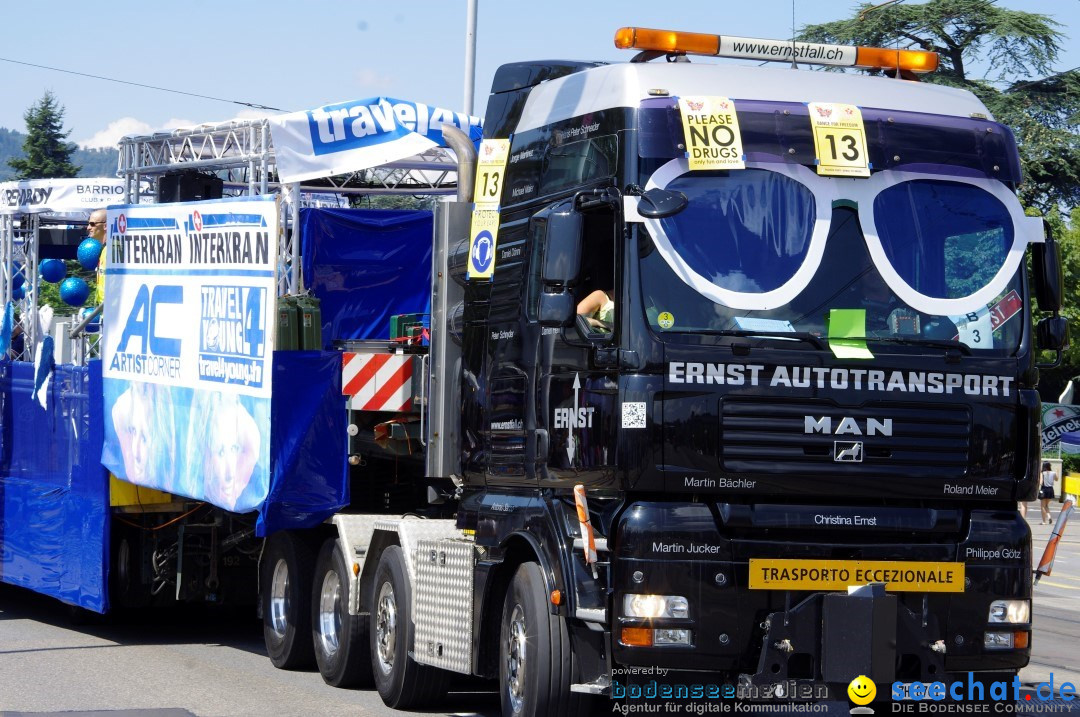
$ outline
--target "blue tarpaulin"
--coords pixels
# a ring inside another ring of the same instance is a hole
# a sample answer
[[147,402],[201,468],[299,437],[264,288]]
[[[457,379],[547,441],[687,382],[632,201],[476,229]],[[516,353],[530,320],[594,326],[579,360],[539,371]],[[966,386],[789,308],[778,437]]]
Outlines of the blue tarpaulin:
[[1060,435],[1060,448],[1062,453],[1069,454],[1080,454],[1080,432],[1067,432]]
[[433,217],[430,212],[410,210],[305,209],[301,213],[302,261],[305,283],[321,303],[323,348],[332,348],[336,340],[389,338],[389,320],[392,315],[430,312],[430,293],[432,258]]
[[103,441],[101,363],[93,360],[88,367],[57,366],[48,387],[47,410],[31,399],[34,383],[33,363],[0,361],[0,580],[58,598],[64,602],[103,613],[108,607],[107,587],[109,531],[109,477],[99,461]]
[[269,494],[257,521],[257,534],[263,536],[284,529],[301,529],[315,526],[349,503],[348,469],[346,447],[346,414],[341,388],[341,356],[339,352],[280,351],[275,353],[273,367],[273,394],[271,406],[271,474]]

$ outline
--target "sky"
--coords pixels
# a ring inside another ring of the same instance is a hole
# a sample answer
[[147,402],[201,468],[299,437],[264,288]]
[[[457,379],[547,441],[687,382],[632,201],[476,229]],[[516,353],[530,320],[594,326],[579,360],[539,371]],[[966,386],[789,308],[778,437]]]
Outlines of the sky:
[[[464,108],[466,0],[292,0],[188,0],[180,4],[145,0],[11,1],[3,3],[4,40],[0,45],[0,126],[25,132],[24,111],[50,89],[65,108],[65,126],[80,146],[114,146],[119,136],[259,114],[243,105],[72,75],[7,61],[42,65],[290,111],[309,109],[337,102],[380,96],[416,101],[460,111]],[[481,116],[494,72],[504,62],[545,59],[627,61],[632,53],[613,48],[614,31],[624,25],[768,38],[791,37],[793,0],[623,0],[616,2],[600,0],[479,0],[473,115]],[[997,0],[1000,6],[1050,15],[1061,24],[1063,50],[1055,71],[1080,67],[1080,0]],[[794,0],[795,26],[851,17],[854,0]]]

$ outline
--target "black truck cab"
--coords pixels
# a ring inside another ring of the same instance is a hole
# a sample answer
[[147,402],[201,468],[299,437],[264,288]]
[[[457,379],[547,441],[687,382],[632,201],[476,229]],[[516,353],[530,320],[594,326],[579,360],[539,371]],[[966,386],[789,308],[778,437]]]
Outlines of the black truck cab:
[[[575,649],[597,655],[596,665],[579,659],[576,681],[599,684],[622,666],[715,672],[743,685],[844,683],[863,673],[876,681],[929,681],[956,672],[1016,671],[1029,660],[1031,535],[1015,506],[1034,492],[1039,454],[1033,308],[1022,260],[1027,242],[1042,242],[1042,228],[1024,216],[1012,192],[1021,178],[1013,136],[969,94],[882,78],[687,64],[545,62],[504,66],[495,77],[484,136],[510,139],[493,279],[466,283],[463,328],[462,500],[457,520],[497,562],[528,545],[544,563],[555,612],[568,618]],[[737,111],[746,163],[743,169],[690,171],[677,98],[698,95],[730,96]],[[847,101],[862,108],[870,178],[818,176],[808,101]],[[601,550],[595,564],[586,559],[573,493],[582,485]],[[575,313],[580,302],[599,289],[612,299],[603,323]]]

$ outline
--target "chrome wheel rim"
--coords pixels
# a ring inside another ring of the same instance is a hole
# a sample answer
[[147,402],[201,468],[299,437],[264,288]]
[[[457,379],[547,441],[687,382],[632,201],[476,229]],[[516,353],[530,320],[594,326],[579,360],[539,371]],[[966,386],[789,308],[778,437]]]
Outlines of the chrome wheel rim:
[[526,675],[526,651],[527,643],[525,619],[524,613],[520,605],[515,605],[511,615],[506,648],[506,654],[507,694],[514,713],[520,712],[524,702],[525,679]]
[[324,654],[331,656],[335,654],[339,648],[340,642],[341,621],[339,609],[341,601],[341,580],[335,570],[329,570],[325,575],[322,583],[319,600],[319,612],[318,616],[319,638]]
[[270,628],[277,638],[284,639],[288,623],[288,613],[290,605],[289,592],[289,579],[287,563],[284,559],[279,559],[275,564],[272,576],[270,594]]
[[394,591],[390,582],[384,582],[380,587],[378,594],[375,625],[377,661],[380,669],[384,675],[389,675],[394,665],[396,645],[397,611]]

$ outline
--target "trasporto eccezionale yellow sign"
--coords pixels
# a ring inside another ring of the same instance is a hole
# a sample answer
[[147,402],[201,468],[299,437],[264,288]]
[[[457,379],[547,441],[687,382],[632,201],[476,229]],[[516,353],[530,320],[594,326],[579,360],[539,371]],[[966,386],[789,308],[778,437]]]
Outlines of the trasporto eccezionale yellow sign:
[[749,559],[750,589],[765,590],[844,590],[848,587],[874,583],[885,583],[887,590],[897,592],[964,592],[965,563],[956,562],[928,562],[786,559]]

